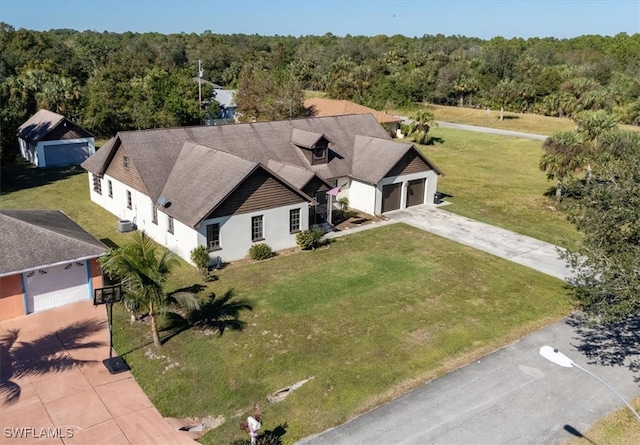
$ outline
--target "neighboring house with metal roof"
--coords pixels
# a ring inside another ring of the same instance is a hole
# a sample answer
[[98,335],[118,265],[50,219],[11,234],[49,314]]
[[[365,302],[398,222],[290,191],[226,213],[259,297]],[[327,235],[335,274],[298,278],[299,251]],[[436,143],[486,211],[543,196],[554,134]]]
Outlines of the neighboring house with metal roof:
[[18,128],[17,136],[22,156],[30,162],[39,167],[48,167],[80,164],[95,152],[94,136],[89,132],[61,115],[42,108]]
[[93,289],[102,287],[102,275],[97,259],[106,252],[107,247],[88,233],[61,211],[43,210],[0,210],[0,252],[0,320],[5,320],[81,300],[93,298]]
[[412,145],[393,141],[371,114],[302,119],[217,126],[207,126],[120,132],[82,165],[89,173],[90,196],[92,200],[123,220],[130,220],[156,240],[190,262],[190,251],[200,245],[208,246],[211,256],[220,256],[225,262],[243,258],[253,243],[264,242],[277,250],[295,246],[295,232],[331,220],[331,196],[348,198],[351,207],[370,214],[374,214],[433,201],[440,171]]
[[315,117],[333,116],[371,113],[378,121],[389,133],[393,137],[403,137],[400,128],[403,118],[395,116],[346,100],[340,100],[324,98],[309,98],[304,101],[304,106],[313,110]]

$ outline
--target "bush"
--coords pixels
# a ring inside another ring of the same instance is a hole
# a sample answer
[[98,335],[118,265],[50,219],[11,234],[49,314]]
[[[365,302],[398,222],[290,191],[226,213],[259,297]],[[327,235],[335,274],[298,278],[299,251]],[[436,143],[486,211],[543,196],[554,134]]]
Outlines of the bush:
[[201,245],[191,250],[190,255],[192,261],[196,266],[198,270],[202,275],[205,279],[208,275],[208,264],[210,260],[207,248]]
[[274,256],[275,254],[270,246],[265,243],[259,243],[251,246],[249,250],[249,257],[253,260],[265,260]]
[[296,234],[296,242],[299,247],[304,250],[308,250],[317,248],[321,244],[321,239],[324,233],[325,232],[321,229],[317,227],[311,230],[305,230],[300,232]]

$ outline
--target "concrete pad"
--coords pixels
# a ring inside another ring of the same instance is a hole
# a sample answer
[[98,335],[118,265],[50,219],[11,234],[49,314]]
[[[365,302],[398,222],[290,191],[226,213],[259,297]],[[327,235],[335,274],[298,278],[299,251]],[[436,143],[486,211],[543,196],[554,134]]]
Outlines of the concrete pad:
[[54,424],[61,426],[67,426],[71,425],[79,427],[79,429],[86,429],[109,420],[112,416],[108,409],[104,405],[102,400],[97,394],[94,389],[90,387],[89,389],[72,395],[60,398],[44,404],[47,411]]
[[86,379],[80,369],[73,369],[60,372],[43,373],[39,375],[31,377],[32,384],[40,399],[44,403],[46,403],[91,389],[91,385]]
[[74,432],[72,437],[68,438],[63,441],[65,445],[79,445],[103,443],[113,445],[129,445],[130,443],[124,434],[119,428],[115,420],[111,419],[104,422],[85,429]]
[[17,335],[16,340],[7,352],[5,347],[2,352],[2,377],[4,385],[19,389],[20,396],[14,404],[0,398],[2,428],[12,428],[25,437],[4,437],[4,430],[0,437],[0,445],[52,444],[63,445],[176,444],[198,444],[167,424],[129,372],[111,375],[101,361],[109,356],[109,338],[105,307],[94,307],[91,301],[82,301],[39,313],[0,322],[0,336]]
[[146,395],[141,391],[139,386],[133,378],[127,378],[95,387],[95,390],[113,417],[117,417],[146,408],[153,407],[152,403]]

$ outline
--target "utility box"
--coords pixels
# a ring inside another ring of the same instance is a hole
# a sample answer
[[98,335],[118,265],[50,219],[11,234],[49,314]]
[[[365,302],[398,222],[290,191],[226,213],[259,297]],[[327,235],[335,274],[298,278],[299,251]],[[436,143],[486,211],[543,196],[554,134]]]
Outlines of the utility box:
[[131,232],[133,229],[134,225],[132,221],[128,220],[119,220],[118,223],[118,231],[121,232]]

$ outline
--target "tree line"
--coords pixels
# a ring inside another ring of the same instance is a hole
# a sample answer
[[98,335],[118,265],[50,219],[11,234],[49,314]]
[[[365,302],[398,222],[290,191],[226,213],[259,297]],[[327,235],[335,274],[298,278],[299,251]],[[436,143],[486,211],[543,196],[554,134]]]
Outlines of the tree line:
[[[378,109],[406,108],[420,102],[450,105],[498,108],[514,112],[530,112],[553,116],[573,117],[585,110],[608,110],[622,123],[640,125],[640,34],[629,35],[622,33],[611,37],[592,35],[568,39],[543,38],[509,39],[498,37],[489,40],[460,36],[426,35],[421,37],[389,36],[269,36],[234,34],[224,35],[206,31],[200,34],[119,33],[69,30],[31,31],[0,22],[0,113],[2,159],[12,159],[17,151],[15,129],[41,107],[63,114],[94,133],[99,138],[107,138],[122,130],[199,124],[204,117],[215,115],[217,108],[215,102],[203,107],[198,101],[197,66],[201,59],[205,79],[238,90],[239,99],[258,120],[304,116],[301,89],[325,92],[328,97],[349,100]],[[210,90],[206,86],[202,97],[208,97]]]

